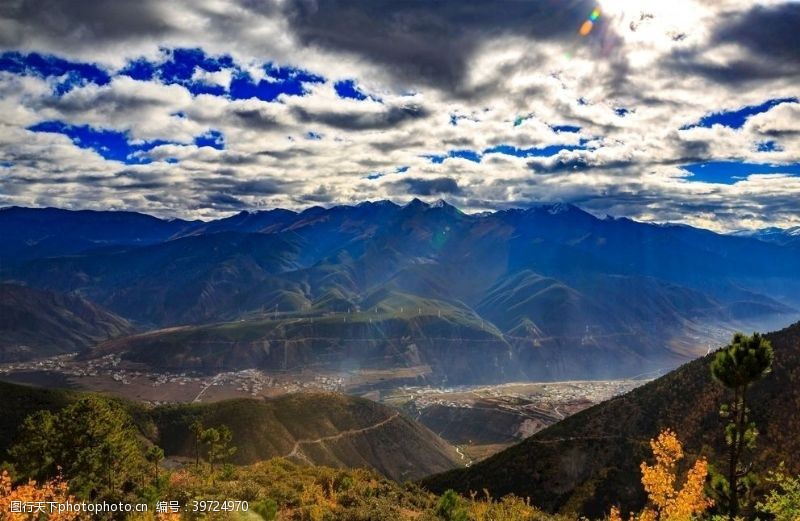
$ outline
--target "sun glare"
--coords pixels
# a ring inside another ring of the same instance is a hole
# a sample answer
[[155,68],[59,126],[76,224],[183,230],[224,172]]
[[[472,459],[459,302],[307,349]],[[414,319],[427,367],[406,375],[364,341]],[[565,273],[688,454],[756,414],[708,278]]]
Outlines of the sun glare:
[[705,9],[694,0],[671,0],[667,2],[656,0],[604,0],[600,5],[607,22],[613,25],[621,36],[630,41],[643,43],[648,42],[657,43],[661,41],[680,41],[690,36],[690,28],[697,26],[696,21],[705,16]]

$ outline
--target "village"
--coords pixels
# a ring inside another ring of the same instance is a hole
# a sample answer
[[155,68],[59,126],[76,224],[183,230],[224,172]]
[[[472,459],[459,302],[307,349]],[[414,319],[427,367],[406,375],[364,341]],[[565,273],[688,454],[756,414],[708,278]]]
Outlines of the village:
[[387,394],[382,401],[410,412],[416,415],[422,415],[428,408],[491,408],[516,414],[521,417],[540,420],[545,424],[553,423],[590,406],[625,393],[649,381],[649,379],[622,379],[620,380],[594,380],[554,382],[521,382],[482,386],[462,386],[450,388],[420,387],[401,387]]
[[45,387],[67,383],[71,388],[107,392],[131,399],[136,399],[151,405],[186,402],[204,402],[237,397],[265,397],[283,394],[308,391],[329,392],[343,391],[345,382],[343,377],[335,375],[300,373],[267,374],[257,369],[223,372],[213,375],[183,372],[155,372],[123,360],[119,355],[111,354],[83,361],[76,352],[37,360],[0,364],[0,379]]

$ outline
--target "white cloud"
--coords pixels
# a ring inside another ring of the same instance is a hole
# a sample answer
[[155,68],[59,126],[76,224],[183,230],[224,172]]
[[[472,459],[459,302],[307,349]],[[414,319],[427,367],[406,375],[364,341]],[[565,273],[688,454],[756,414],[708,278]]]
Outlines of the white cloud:
[[[563,27],[555,38],[543,29],[528,33],[515,21],[515,31],[486,30],[466,54],[464,75],[452,70],[446,82],[433,82],[421,68],[417,77],[382,55],[396,58],[397,49],[383,48],[376,55],[301,38],[282,11],[284,2],[254,7],[244,2],[206,0],[202,2],[142,3],[138,32],[124,26],[125,9],[104,1],[92,12],[81,10],[83,32],[72,34],[53,29],[53,21],[23,17],[1,20],[3,46],[23,51],[35,50],[102,64],[113,71],[139,55],[158,59],[161,47],[200,47],[210,54],[229,54],[257,81],[265,79],[264,62],[300,67],[327,78],[326,84],[307,84],[308,96],[282,96],[273,102],[190,94],[184,87],[115,76],[107,86],[85,85],[56,98],[52,81],[0,72],[0,141],[3,161],[14,165],[0,173],[0,204],[127,208],[165,215],[208,218],[237,210],[236,205],[301,207],[315,202],[330,204],[388,197],[405,201],[401,180],[453,178],[460,189],[446,197],[470,210],[553,201],[573,201],[597,213],[610,213],[657,221],[678,221],[720,229],[797,223],[800,177],[754,176],[732,185],[693,182],[679,166],[700,161],[794,162],[800,155],[799,104],[785,103],[750,118],[740,130],[721,126],[679,130],[711,112],[761,103],[768,99],[797,95],[796,82],[785,74],[765,75],[743,87],[705,72],[729,69],[751,58],[746,42],[714,42],[720,18],[743,15],[751,5],[743,2],[642,2],[606,0],[597,30],[585,39]],[[44,119],[130,132],[131,139],[175,142],[145,153],[155,161],[147,165],[124,165],[72,144],[65,136],[28,132],[25,128]],[[551,157],[519,158],[496,153],[484,155],[480,163],[452,157],[437,165],[422,156],[464,149],[479,152],[500,144],[523,148],[587,144],[588,150],[562,151]],[[332,82],[354,78],[362,90],[381,101],[339,99]],[[225,151],[194,147],[192,139],[214,128],[224,135]],[[233,71],[207,72],[196,68],[194,80],[229,87]],[[554,132],[552,125],[579,125],[580,132]],[[759,149],[759,142],[775,141],[773,150]],[[106,26],[91,21],[105,15]],[[308,140],[309,131],[322,137]],[[222,194],[227,202],[214,202]]]

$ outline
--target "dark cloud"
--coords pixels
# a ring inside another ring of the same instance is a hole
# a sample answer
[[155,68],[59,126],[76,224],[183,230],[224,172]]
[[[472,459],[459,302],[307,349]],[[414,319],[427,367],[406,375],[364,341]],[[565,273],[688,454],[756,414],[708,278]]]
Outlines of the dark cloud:
[[113,89],[99,89],[93,96],[65,96],[48,98],[42,101],[42,106],[55,109],[66,115],[79,116],[90,111],[103,111],[111,114],[120,115],[124,114],[129,115],[137,112],[166,109],[170,106],[170,101],[131,92],[123,92]]
[[303,203],[331,203],[334,199],[334,195],[329,187],[320,184],[317,188],[310,192],[304,194],[299,197],[298,200]]
[[458,194],[462,192],[456,180],[450,177],[439,177],[434,179],[416,178],[409,178],[396,182],[395,186],[409,194],[421,196],[430,196],[440,194]]
[[155,0],[98,0],[90,1],[32,0],[21,0],[12,2],[3,2],[0,8],[0,18],[16,22],[11,29],[0,33],[0,44],[4,46],[18,46],[31,37],[42,38],[62,48],[76,48],[85,44],[96,45],[104,42],[157,37],[168,34],[177,28],[170,23],[166,10],[166,3]]
[[755,5],[751,9],[736,16],[719,26],[715,33],[714,39],[716,43],[737,43],[744,46],[756,54],[771,61],[776,58],[792,64],[796,66],[800,65],[800,11],[800,3],[795,1],[774,5]]
[[[595,2],[586,0],[495,1],[487,0],[461,0],[457,2],[418,0],[291,0],[286,3],[285,12],[294,33],[302,43],[357,54],[385,67],[399,79],[415,83],[421,82],[457,91],[463,82],[472,55],[483,42],[491,38],[506,35],[520,36],[538,40],[562,40],[575,37],[577,30],[595,6]],[[598,22],[606,28],[602,19]]]
[[247,153],[231,152],[227,152],[222,156],[221,161],[225,164],[238,166],[259,164],[259,156]]
[[269,179],[256,179],[237,183],[230,188],[229,192],[236,195],[241,195],[260,196],[280,194],[285,192],[285,189],[278,183]]
[[527,163],[529,168],[538,173],[551,174],[570,172],[577,172],[589,170],[611,170],[628,168],[637,164],[630,161],[610,161],[603,163],[593,163],[586,157],[572,157],[570,158],[560,158],[550,164],[533,161]]
[[300,107],[293,107],[292,112],[299,121],[306,123],[319,123],[345,130],[372,130],[393,128],[406,122],[427,117],[429,113],[426,109],[415,105],[392,107],[380,112],[312,112]]
[[198,175],[192,178],[191,182],[193,186],[201,189],[206,192],[215,192],[238,196],[265,196],[288,192],[294,183],[290,181],[278,180],[268,177],[246,180],[237,179],[237,171],[233,169],[219,169],[215,171],[216,176]]
[[673,132],[667,137],[667,141],[676,149],[676,153],[674,157],[667,160],[662,160],[662,164],[676,164],[685,162],[700,161],[706,159],[710,156],[711,144],[707,141],[695,139],[691,140],[681,139],[679,134]]
[[31,175],[13,175],[5,176],[4,181],[9,184],[28,185],[42,185],[85,184],[97,184],[109,181],[109,176],[100,174],[95,175],[87,174],[80,174],[78,175],[54,175],[47,178],[42,178]]
[[782,78],[788,75],[797,75],[799,71],[794,67],[788,67],[783,61],[777,62],[760,57],[748,57],[734,59],[726,63],[713,63],[704,61],[698,50],[675,52],[664,61],[665,65],[670,68],[677,74],[686,74],[702,76],[707,78],[716,83],[734,85],[746,83],[772,80]]
[[302,148],[293,148],[286,150],[265,150],[257,152],[256,155],[261,156],[266,156],[281,161],[293,159],[299,157],[311,155],[312,152],[308,149]]
[[219,210],[241,210],[249,207],[250,206],[238,198],[228,194],[222,193],[213,193],[206,196],[205,200],[209,206]]
[[156,171],[150,171],[126,169],[116,172],[115,177],[126,181],[121,185],[126,189],[157,190],[168,188],[170,185],[169,179],[164,172]]
[[[664,63],[678,73],[701,75],[717,83],[735,85],[750,82],[800,76],[800,33],[797,29],[800,24],[800,2],[788,2],[771,6],[756,5],[745,11],[736,13],[726,13],[718,18],[723,21],[716,26],[707,48],[675,51]],[[747,51],[726,63],[709,62],[704,60],[702,56],[703,52],[717,45],[738,44]]]
[[279,127],[273,115],[267,114],[260,110],[254,109],[234,109],[232,114],[238,123],[247,128],[258,130],[271,130]]

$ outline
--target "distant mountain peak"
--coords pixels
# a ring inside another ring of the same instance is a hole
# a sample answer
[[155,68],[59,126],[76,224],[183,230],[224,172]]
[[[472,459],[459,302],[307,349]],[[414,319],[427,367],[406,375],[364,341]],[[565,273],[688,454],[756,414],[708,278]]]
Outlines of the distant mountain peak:
[[570,204],[559,202],[554,204],[550,205],[547,211],[552,215],[556,215],[569,212],[577,208]]
[[364,201],[357,204],[356,207],[382,207],[386,208],[393,207],[398,207],[398,205],[390,200],[382,199],[383,200],[371,201]]
[[431,206],[418,198],[414,197],[410,202],[403,206],[404,209],[426,209]]
[[299,215],[307,217],[308,216],[314,216],[324,214],[329,210],[324,207],[317,205],[306,208],[302,211]]
[[729,235],[733,236],[757,239],[764,242],[787,245],[788,244],[796,244],[800,238],[800,226],[790,227],[779,227],[774,226],[758,229],[746,229],[730,232]]
[[570,203],[558,202],[554,203],[546,203],[532,206],[522,212],[534,214],[546,214],[555,216],[564,215],[580,215],[591,216],[591,214],[577,206]]

